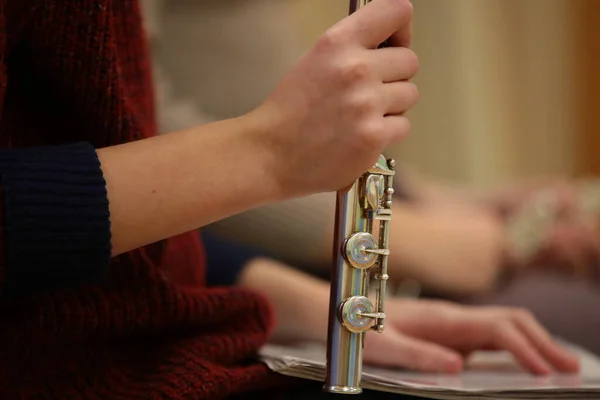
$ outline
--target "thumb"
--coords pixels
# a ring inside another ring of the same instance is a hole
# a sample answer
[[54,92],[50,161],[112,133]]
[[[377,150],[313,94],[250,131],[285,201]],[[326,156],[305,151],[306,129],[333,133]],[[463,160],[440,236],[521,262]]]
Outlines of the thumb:
[[389,330],[382,334],[372,335],[367,335],[364,358],[371,363],[386,367],[398,367],[425,372],[452,373],[457,373],[461,371],[463,367],[463,357],[458,353],[448,348],[436,344],[400,334],[399,332]]
[[413,11],[413,4],[408,0],[378,0],[374,1],[366,0],[352,0],[350,4],[350,16],[340,22],[339,26],[345,34],[351,40],[369,48],[375,48],[390,37],[394,38],[394,45],[398,46],[409,47],[411,40],[411,35]]

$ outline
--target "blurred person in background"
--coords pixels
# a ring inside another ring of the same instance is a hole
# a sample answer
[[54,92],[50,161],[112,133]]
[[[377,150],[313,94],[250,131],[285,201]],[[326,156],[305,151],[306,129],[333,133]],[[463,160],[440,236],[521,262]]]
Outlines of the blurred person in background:
[[[390,275],[399,284],[417,281],[423,296],[456,300],[468,304],[508,305],[528,308],[553,333],[600,353],[600,346],[592,333],[600,328],[600,312],[594,304],[600,304],[600,291],[596,285],[599,247],[595,220],[578,210],[574,185],[568,181],[523,183],[485,193],[443,186],[420,176],[401,164],[396,182],[396,197],[391,236]],[[252,108],[303,51],[302,44],[290,19],[296,3],[292,1],[270,0],[237,1],[209,0],[190,2],[179,0],[153,0],[159,2],[148,15],[156,20],[153,44],[156,64],[163,74],[157,77],[161,127],[165,132],[189,122],[224,118]],[[258,249],[264,254],[326,279],[329,273],[334,219],[335,193],[324,193],[255,209],[215,223],[206,229],[209,234]],[[554,193],[560,205],[560,218],[549,231],[536,255],[524,264],[514,256],[507,230],[509,220],[533,195],[548,190]]]

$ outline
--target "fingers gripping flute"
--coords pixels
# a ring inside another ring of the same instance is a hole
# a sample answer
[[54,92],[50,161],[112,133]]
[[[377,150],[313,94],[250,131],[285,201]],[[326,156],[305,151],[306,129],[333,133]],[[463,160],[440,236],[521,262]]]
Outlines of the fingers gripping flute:
[[[362,356],[365,333],[371,330],[381,333],[384,329],[387,268],[389,252],[388,247],[395,161],[380,156],[378,162],[361,176],[348,188],[337,192],[336,215],[329,310],[326,377],[324,390],[331,393],[354,394],[361,394]],[[368,298],[368,291],[371,281],[371,276],[379,282],[374,306]],[[372,0],[350,0],[350,14],[368,3]],[[379,221],[378,239],[374,235],[374,221]]]

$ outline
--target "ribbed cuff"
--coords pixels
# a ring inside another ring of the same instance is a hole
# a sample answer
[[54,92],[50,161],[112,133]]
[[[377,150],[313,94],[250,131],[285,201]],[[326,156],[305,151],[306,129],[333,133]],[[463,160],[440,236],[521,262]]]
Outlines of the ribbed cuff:
[[4,209],[5,295],[20,296],[61,287],[100,281],[106,277],[111,254],[109,209],[105,183],[96,150],[88,142],[68,145],[21,149],[10,149],[0,150],[0,176],[4,197]]

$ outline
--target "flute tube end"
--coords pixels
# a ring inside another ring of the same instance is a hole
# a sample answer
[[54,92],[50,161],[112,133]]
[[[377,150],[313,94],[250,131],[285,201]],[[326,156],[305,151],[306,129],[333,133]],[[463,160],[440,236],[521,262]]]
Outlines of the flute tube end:
[[340,394],[361,394],[362,392],[362,388],[358,387],[344,386],[332,386],[324,385],[323,388],[324,391],[329,393]]

